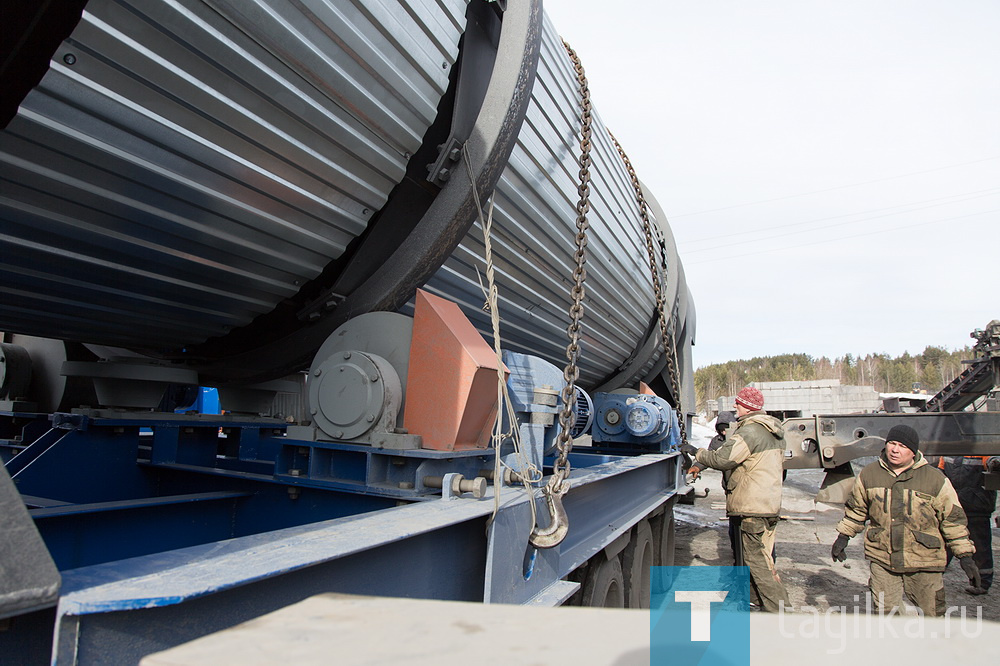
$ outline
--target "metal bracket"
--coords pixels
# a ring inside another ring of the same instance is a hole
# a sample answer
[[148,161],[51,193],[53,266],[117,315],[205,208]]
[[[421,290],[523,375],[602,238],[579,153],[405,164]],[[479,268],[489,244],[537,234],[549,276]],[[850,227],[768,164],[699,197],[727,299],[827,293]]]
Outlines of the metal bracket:
[[82,414],[60,413],[54,413],[52,416],[52,427],[65,430],[72,430],[87,431],[90,420],[88,416]]

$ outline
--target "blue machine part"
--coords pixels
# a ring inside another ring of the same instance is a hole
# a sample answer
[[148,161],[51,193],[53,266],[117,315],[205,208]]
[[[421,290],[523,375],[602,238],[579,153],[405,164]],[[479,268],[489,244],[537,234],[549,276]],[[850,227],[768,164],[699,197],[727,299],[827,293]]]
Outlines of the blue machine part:
[[[554,450],[558,427],[559,395],[564,384],[563,373],[554,365],[538,357],[504,350],[502,358],[510,373],[507,384],[511,404],[519,422],[519,430],[522,449],[529,462],[541,470],[543,456],[548,455]],[[505,460],[514,470],[520,472],[522,463],[516,456],[508,456]],[[504,413],[504,431],[508,430],[510,426]]]
[[193,403],[184,407],[180,407],[175,410],[178,414],[192,411],[203,414],[222,414],[218,390],[219,389],[206,387],[199,387],[196,399]]
[[597,393],[594,397],[594,408],[597,416],[591,433],[594,443],[654,444],[661,443],[661,451],[676,445],[679,440],[679,428],[677,414],[666,401],[658,396],[638,394]]
[[[558,434],[558,417],[561,409],[560,396],[565,383],[562,371],[554,365],[538,357],[507,351],[503,351],[503,361],[509,370],[508,389],[511,402],[521,424],[521,439],[523,444],[531,443],[532,447],[540,449],[544,455],[551,455],[555,449],[555,441]],[[576,387],[573,415],[574,422],[570,434],[575,438],[589,431],[592,423],[594,410],[591,398],[584,390]]]

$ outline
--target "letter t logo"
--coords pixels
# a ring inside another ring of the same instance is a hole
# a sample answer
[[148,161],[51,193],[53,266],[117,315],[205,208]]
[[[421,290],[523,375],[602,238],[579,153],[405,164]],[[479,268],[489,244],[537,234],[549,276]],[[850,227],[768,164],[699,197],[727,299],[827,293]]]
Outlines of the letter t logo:
[[711,626],[710,607],[712,602],[721,602],[728,596],[728,591],[675,591],[675,602],[689,602],[691,606],[691,641],[710,641]]

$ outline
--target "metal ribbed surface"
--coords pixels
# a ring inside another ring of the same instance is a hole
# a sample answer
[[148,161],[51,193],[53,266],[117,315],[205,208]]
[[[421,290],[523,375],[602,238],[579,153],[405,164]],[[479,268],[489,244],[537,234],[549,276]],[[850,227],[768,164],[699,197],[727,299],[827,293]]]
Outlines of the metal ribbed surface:
[[[539,65],[528,115],[494,198],[492,246],[500,299],[501,329],[505,347],[540,355],[561,366],[565,361],[576,230],[580,112],[578,85],[569,57],[551,24],[546,17]],[[586,291],[580,383],[588,386],[615,371],[644,339],[656,309],[644,235],[633,188],[626,169],[601,120],[594,113]],[[426,286],[429,290],[459,301],[481,330],[490,331],[489,317],[482,313],[485,250],[481,226],[477,223],[450,259]],[[651,370],[655,357],[645,364],[645,371]]]
[[383,205],[432,120],[456,58],[467,0],[383,2],[223,0],[91,1],[78,27],[53,57],[51,68],[0,138],[3,187],[0,197],[0,330],[124,346],[175,347],[194,344],[243,325],[299,291],[364,230],[371,215]]

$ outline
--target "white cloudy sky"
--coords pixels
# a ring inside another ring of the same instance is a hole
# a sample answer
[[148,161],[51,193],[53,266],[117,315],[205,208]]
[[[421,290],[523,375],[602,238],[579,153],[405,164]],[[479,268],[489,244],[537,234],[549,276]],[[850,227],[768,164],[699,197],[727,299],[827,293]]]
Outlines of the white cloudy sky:
[[597,112],[622,143],[638,173],[665,210],[677,240],[699,317],[695,365],[788,352],[832,357],[871,352],[920,353],[928,343],[954,349],[971,343],[969,332],[1000,316],[1000,1],[989,0],[543,0],[554,26],[583,59]]

